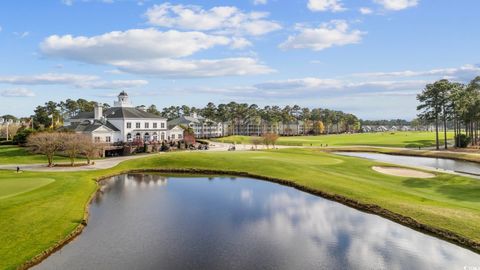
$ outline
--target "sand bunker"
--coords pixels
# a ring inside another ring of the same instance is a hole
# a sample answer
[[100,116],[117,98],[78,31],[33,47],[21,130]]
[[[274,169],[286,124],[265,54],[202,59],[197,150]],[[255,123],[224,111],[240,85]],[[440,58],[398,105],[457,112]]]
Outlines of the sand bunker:
[[373,166],[372,169],[378,172],[385,174],[396,176],[404,177],[423,178],[432,178],[436,176],[432,173],[425,172],[412,169],[403,168],[395,167],[387,167]]

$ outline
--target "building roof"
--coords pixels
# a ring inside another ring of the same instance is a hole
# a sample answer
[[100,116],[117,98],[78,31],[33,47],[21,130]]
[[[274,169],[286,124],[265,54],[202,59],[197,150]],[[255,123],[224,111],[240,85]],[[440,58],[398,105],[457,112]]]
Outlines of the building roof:
[[[103,116],[108,119],[134,118],[139,119],[145,118],[146,119],[165,119],[163,117],[134,108],[128,107],[113,107],[107,109],[103,111]],[[81,112],[76,115],[70,118],[72,119],[94,119],[94,112]]]
[[79,123],[73,123],[69,126],[63,127],[65,129],[72,130],[78,132],[92,132],[96,130],[101,127],[105,127],[114,131],[121,131],[108,121],[107,120],[104,124],[102,121],[96,120],[91,121],[87,120]]

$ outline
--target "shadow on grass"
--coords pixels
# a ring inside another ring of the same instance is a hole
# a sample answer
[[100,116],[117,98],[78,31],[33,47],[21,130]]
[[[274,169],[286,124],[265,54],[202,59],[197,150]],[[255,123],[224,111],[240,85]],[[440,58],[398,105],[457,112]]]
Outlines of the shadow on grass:
[[480,185],[474,185],[476,186],[468,185],[444,185],[437,188],[437,192],[441,193],[448,196],[449,198],[454,199],[460,201],[476,202],[480,202]]
[[[404,143],[406,143],[405,147],[408,148],[428,147],[436,146],[435,145],[435,140],[418,140],[416,141],[409,141]],[[440,140],[439,143],[441,147],[444,143],[443,140]]]
[[432,181],[424,179],[411,178],[403,181],[403,185],[413,188],[430,188],[434,186],[434,184]]

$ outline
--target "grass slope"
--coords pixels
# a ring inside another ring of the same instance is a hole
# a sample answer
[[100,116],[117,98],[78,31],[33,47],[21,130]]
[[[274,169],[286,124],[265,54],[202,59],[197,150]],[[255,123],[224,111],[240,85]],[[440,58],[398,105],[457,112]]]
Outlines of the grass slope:
[[[30,164],[47,163],[47,158],[43,155],[39,155],[28,152],[27,148],[15,146],[0,146],[0,165],[5,164]],[[70,162],[69,158],[57,156],[53,158],[55,163],[64,162]],[[85,159],[80,158],[75,161],[80,161]]]
[[2,179],[0,182],[0,199],[17,195],[21,193],[30,191],[55,181],[54,179],[48,178],[22,178],[18,178]]
[[[278,145],[309,146],[318,146],[327,144],[330,146],[345,146],[360,145],[373,146],[396,147],[402,147],[413,148],[435,146],[435,132],[397,132],[393,133],[387,132],[384,133],[372,133],[350,134],[329,135],[313,136],[302,136],[280,137],[278,141]],[[229,143],[251,143],[251,137],[247,136],[230,136],[228,137],[216,139],[217,141]],[[448,132],[448,140],[453,139],[453,132]]]
[[[26,172],[20,175],[22,179],[51,178],[55,181],[34,190],[0,200],[0,259],[0,269],[13,269],[65,237],[81,222],[85,205],[96,186],[93,178],[118,173],[132,169],[191,168],[248,172],[258,175],[283,179],[314,189],[345,196],[366,203],[375,204],[399,214],[411,217],[422,223],[455,232],[476,241],[480,241],[480,181],[455,175],[440,174],[433,179],[419,179],[390,176],[372,171],[371,166],[381,164],[373,161],[330,154],[314,149],[284,149],[280,150],[249,152],[214,152],[172,153],[149,156],[145,158],[126,161],[111,169],[106,170],[70,173],[44,173]],[[15,173],[8,171],[0,171],[0,181],[15,178]]]

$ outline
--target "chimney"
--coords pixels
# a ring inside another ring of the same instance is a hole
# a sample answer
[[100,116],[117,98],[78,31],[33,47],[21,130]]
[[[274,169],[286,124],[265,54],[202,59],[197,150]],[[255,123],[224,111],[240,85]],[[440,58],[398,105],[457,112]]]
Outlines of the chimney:
[[94,119],[97,120],[101,120],[101,119],[103,116],[103,106],[101,104],[97,103],[95,103],[94,108]]
[[193,118],[197,118],[198,116],[196,112],[195,111],[192,115]]
[[140,111],[146,112],[147,110],[146,106],[142,105],[140,106],[138,106],[137,109],[142,110]]

